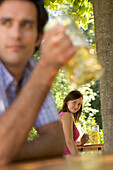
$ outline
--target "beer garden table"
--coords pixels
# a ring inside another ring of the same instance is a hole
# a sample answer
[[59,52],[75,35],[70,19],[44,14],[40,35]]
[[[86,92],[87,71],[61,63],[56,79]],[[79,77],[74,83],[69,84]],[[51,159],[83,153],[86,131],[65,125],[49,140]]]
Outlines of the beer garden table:
[[62,157],[51,158],[40,160],[32,160],[24,162],[20,162],[12,163],[5,167],[1,167],[0,170],[113,170],[113,151],[106,152],[102,151],[94,151],[90,152],[92,151],[88,152],[79,152],[79,155],[77,156],[66,155]]
[[81,151],[93,151],[102,150],[102,149],[104,146],[104,144],[87,144],[86,146],[86,144],[82,146],[77,146],[78,150]]

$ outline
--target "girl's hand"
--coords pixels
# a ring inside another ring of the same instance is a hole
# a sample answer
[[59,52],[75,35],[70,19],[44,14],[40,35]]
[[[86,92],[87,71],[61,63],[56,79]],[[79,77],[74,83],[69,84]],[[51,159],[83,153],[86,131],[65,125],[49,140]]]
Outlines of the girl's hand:
[[80,140],[82,145],[86,143],[89,139],[88,133],[87,135],[85,132],[81,138],[81,140]]

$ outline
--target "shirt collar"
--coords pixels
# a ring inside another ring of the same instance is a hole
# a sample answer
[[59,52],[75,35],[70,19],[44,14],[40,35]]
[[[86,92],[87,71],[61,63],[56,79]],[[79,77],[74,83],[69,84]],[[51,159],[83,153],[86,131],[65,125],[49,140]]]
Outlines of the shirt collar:
[[0,60],[0,64],[3,75],[4,83],[4,87],[6,91],[7,89],[11,83],[15,82],[15,81],[14,77],[10,74],[2,62]]
[[[17,81],[16,80],[10,73],[9,71],[8,73],[8,71],[2,62],[0,60],[0,64],[3,75],[4,81],[4,87],[6,91],[10,85],[15,85],[16,86],[17,85]],[[22,82],[23,85],[26,81],[28,77],[33,69],[33,68],[36,64],[36,60],[37,61],[33,56],[29,61],[23,73],[21,82]]]

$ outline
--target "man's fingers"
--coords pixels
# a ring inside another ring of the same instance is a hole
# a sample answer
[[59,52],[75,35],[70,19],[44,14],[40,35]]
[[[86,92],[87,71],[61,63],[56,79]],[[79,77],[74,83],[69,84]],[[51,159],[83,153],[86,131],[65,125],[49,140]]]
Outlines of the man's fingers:
[[52,34],[56,35],[64,33],[66,29],[66,26],[61,26],[63,25],[56,24],[56,25],[44,33],[44,36],[50,36],[48,35]]

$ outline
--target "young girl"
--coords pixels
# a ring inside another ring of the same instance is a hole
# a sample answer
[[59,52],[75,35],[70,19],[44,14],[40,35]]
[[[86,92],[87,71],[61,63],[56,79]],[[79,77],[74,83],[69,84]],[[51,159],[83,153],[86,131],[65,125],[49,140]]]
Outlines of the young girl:
[[81,115],[82,109],[82,105],[83,97],[81,93],[79,91],[75,90],[73,91],[72,91],[65,97],[62,109],[61,110],[59,116],[60,116],[60,120],[63,130],[65,138],[66,144],[66,148],[64,153],[67,154],[71,154],[76,155],[78,153],[78,149],[77,149],[76,145],[82,145],[86,143],[89,139],[88,135],[84,133],[79,142],[76,142],[79,136],[80,135],[78,130],[74,123],[74,119],[76,123],[78,120],[79,122],[79,118]]

